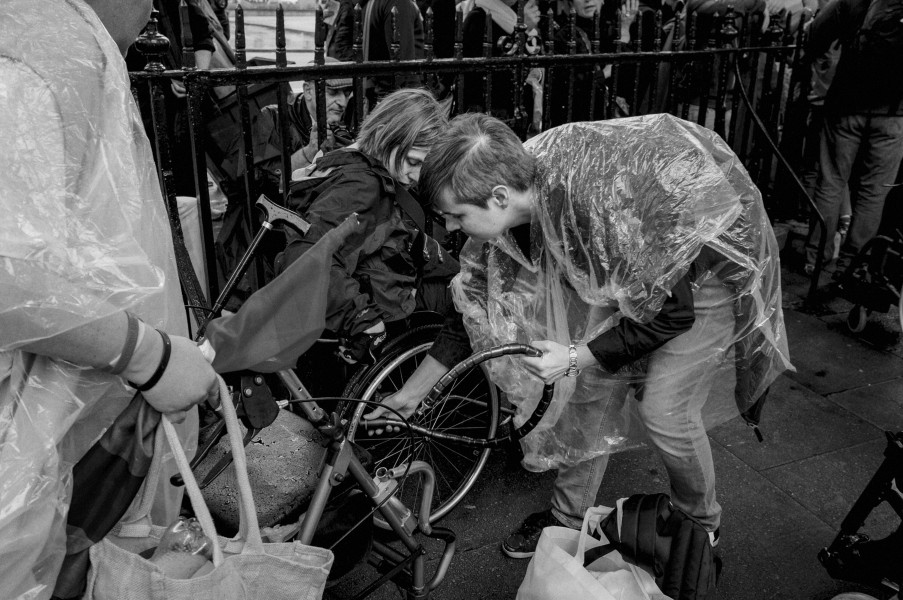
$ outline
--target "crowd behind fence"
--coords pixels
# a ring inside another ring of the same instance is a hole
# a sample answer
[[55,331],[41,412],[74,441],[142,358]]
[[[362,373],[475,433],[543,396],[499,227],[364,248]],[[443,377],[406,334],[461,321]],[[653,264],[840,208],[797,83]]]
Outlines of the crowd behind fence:
[[[196,69],[190,27],[182,27],[182,70],[166,70],[161,60],[170,42],[158,33],[153,20],[135,45],[148,60],[144,71],[131,73],[134,89],[148,91],[153,129],[151,137],[175,238],[177,259],[183,272],[190,271],[176,205],[173,172],[192,168],[196,186],[207,276],[207,297],[198,281],[184,283],[189,306],[208,307],[220,290],[208,184],[208,170],[227,194],[230,204],[240,204],[251,235],[258,227],[252,207],[260,191],[254,179],[253,125],[262,105],[275,104],[283,144],[280,193],[287,194],[291,175],[287,111],[291,82],[307,81],[315,84],[317,130],[326,131],[325,80],[332,78],[353,79],[352,111],[362,117],[368,112],[367,79],[376,76],[400,77],[413,74],[451,104],[452,115],[470,109],[464,98],[483,95],[483,111],[494,112],[493,85],[501,78],[514,78],[507,124],[524,139],[560,122],[667,112],[714,129],[734,149],[765,196],[770,213],[780,212],[784,203],[799,202],[767,137],[779,144],[805,127],[791,118],[793,104],[805,99],[809,87],[808,70],[801,67],[807,15],[796,22],[759,13],[737,13],[730,7],[722,14],[678,11],[666,21],[661,10],[638,12],[629,43],[616,36],[622,25],[620,10],[607,23],[597,11],[585,53],[578,53],[574,9],[557,24],[550,9],[543,22],[544,35],[529,37],[524,20],[524,0],[517,0],[517,19],[505,56],[493,56],[488,18],[481,57],[464,57],[461,12],[456,16],[454,57],[436,58],[433,48],[434,23],[431,8],[424,15],[424,59],[398,60],[399,33],[393,12],[392,61],[363,61],[363,15],[359,3],[354,6],[354,62],[327,63],[322,9],[316,11],[314,64],[301,66],[288,63],[283,9],[276,9],[275,55],[272,61],[248,61],[243,8],[235,8],[234,68]],[[172,132],[168,129],[161,89],[175,79],[184,81],[193,165],[172,164]],[[532,69],[542,69],[542,111],[527,111],[524,81]],[[565,41],[566,54],[556,53],[553,35]],[[554,97],[566,99],[557,114],[551,105]],[[584,114],[575,114],[575,99],[583,104]],[[592,83],[580,89],[576,83],[587,76]],[[262,282],[263,273],[259,264],[253,277]],[[183,1],[181,19],[188,22]]]

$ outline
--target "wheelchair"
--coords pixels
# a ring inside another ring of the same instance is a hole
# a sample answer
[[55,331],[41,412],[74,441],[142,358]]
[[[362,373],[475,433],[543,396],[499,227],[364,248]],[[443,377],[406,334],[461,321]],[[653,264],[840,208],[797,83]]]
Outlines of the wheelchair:
[[848,314],[847,325],[851,332],[858,333],[864,330],[869,315],[873,312],[886,313],[893,310],[897,310],[901,329],[903,331],[903,231],[896,229],[894,236],[880,235],[872,239],[851,262],[843,274],[839,282],[840,295],[855,305]]
[[[832,578],[879,587],[889,593],[897,592],[893,598],[898,599],[903,582],[903,432],[886,432],[887,444],[884,453],[884,460],[842,522],[838,533],[830,546],[822,549],[817,557]],[[872,540],[868,535],[859,532],[871,512],[883,502],[887,502],[901,518],[901,525],[888,536],[879,540]],[[833,600],[867,600],[873,597],[858,593],[852,594],[847,593],[836,596]]]

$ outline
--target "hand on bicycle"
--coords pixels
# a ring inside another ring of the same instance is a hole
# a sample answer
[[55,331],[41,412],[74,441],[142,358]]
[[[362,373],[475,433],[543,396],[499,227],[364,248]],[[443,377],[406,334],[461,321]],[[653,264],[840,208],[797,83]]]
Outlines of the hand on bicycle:
[[[423,398],[421,395],[407,393],[404,388],[382,400],[382,404],[395,409],[406,418],[409,418],[416,410]],[[379,418],[397,418],[398,415],[382,407],[378,407],[362,416],[367,421]],[[384,430],[382,428],[374,429],[367,428],[368,435],[378,435],[382,434]],[[387,426],[385,430],[388,433],[394,433],[404,428],[400,426]]]
[[[520,358],[527,371],[541,379],[545,383],[553,383],[564,377],[570,366],[570,358],[568,346],[548,340],[531,341],[530,345],[542,351],[544,355],[535,358],[524,356]],[[596,359],[585,345],[581,345],[576,347],[578,352],[577,365],[578,369],[586,368],[597,363]]]

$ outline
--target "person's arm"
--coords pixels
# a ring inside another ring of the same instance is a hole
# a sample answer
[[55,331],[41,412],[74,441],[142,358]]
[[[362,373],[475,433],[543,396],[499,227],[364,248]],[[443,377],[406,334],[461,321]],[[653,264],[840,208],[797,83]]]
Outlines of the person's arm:
[[[577,368],[582,369],[599,364],[606,373],[614,374],[624,366],[654,351],[675,337],[689,330],[695,321],[695,312],[689,276],[685,275],[672,289],[660,312],[648,323],[638,323],[624,317],[617,325],[586,344],[577,346]],[[548,384],[562,378],[570,366],[568,346],[551,341],[543,340],[530,343],[545,353],[541,358],[522,358],[526,369]]]
[[[449,369],[472,354],[469,338],[464,328],[462,316],[452,306],[448,310],[443,327],[432,344],[427,356],[396,393],[384,399],[383,404],[396,410],[406,417],[412,415],[422,401],[434,386]],[[363,416],[367,420],[379,418],[392,418],[397,416],[381,407],[377,407]],[[373,432],[378,435],[382,430],[378,429]]]
[[806,47],[806,55],[812,59],[822,56],[829,48],[833,42],[842,36],[846,24],[845,22],[850,16],[846,0],[836,0],[827,4],[821,9],[809,28],[808,39]]
[[180,336],[169,336],[170,349],[164,362],[164,338],[156,329],[142,324],[138,327],[132,342],[129,341],[129,319],[125,313],[121,312],[56,335],[24,344],[19,349],[26,352],[68,362],[83,367],[109,371],[122,357],[124,369],[118,374],[124,379],[139,386],[148,382],[162,366],[162,373],[157,383],[142,393],[145,400],[161,413],[177,413],[186,410],[203,401],[216,398],[219,388],[215,372],[193,341]]
[[689,330],[695,321],[695,312],[690,277],[686,275],[677,282],[657,315],[649,323],[638,323],[627,318],[622,318],[617,325],[589,342],[587,346],[595,361],[608,373],[615,373],[626,365],[654,351],[676,336]]

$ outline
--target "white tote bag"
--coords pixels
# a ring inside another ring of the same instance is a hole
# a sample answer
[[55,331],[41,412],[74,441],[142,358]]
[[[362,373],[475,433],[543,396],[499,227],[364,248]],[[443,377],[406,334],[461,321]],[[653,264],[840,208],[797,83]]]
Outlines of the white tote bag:
[[164,414],[161,424],[174,454],[195,514],[208,538],[220,542],[213,545],[213,568],[205,574],[187,579],[178,579],[167,575],[159,566],[136,553],[156,545],[165,529],[139,522],[131,523],[94,545],[90,551],[91,566],[84,600],[316,600],[321,598],[333,559],[332,551],[295,542],[287,543],[263,543],[247,472],[246,458],[239,424],[228,391],[220,379],[222,404],[233,455],[241,507],[241,522],[237,536],[233,539],[218,538],[211,517],[172,425]]
[[588,509],[580,531],[563,527],[547,527],[542,531],[536,550],[516,597],[517,600],[671,600],[662,593],[649,573],[625,562],[617,551],[613,551],[584,567],[584,552],[589,549],[608,544],[607,538],[600,531],[601,541],[588,534],[597,529],[599,524],[613,509],[601,506]]

